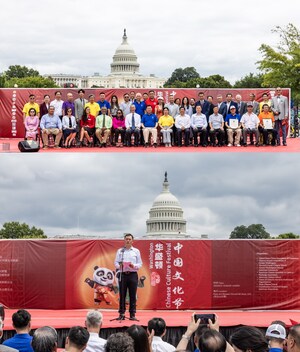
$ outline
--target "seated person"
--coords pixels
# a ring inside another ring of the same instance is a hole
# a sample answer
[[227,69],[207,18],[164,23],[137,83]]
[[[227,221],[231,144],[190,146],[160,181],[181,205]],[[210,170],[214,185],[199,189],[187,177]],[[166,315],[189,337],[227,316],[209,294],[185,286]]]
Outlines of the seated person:
[[4,341],[3,345],[16,349],[21,352],[33,352],[32,345],[31,347],[32,336],[28,335],[31,329],[31,316],[28,311],[21,309],[12,315],[12,324],[15,330],[16,330],[16,334],[11,338]]
[[224,145],[224,138],[225,134],[224,129],[224,120],[223,115],[219,114],[219,110],[218,106],[214,106],[213,109],[213,114],[209,116],[209,120],[210,132],[209,130],[210,136],[210,141],[215,148],[216,144],[216,134],[218,137],[218,146],[220,147]]
[[60,119],[59,116],[54,114],[55,109],[54,106],[50,106],[48,112],[49,113],[43,116],[42,116],[41,120],[40,125],[42,132],[42,138],[44,146],[43,149],[47,149],[48,147],[48,137],[51,133],[52,134],[56,136],[55,141],[55,148],[60,148],[59,145],[62,135],[62,124]]
[[135,113],[135,105],[132,104],[130,107],[130,113],[126,115],[125,120],[125,124],[126,130],[125,134],[126,144],[129,147],[131,147],[131,139],[132,133],[134,136],[134,143],[135,147],[138,147],[140,134],[141,120],[141,118],[139,114]]
[[31,139],[36,140],[37,134],[38,133],[39,119],[34,108],[30,108],[29,111],[29,116],[26,116],[25,121],[25,125],[26,133],[25,138],[27,139]]
[[168,107],[164,107],[163,111],[163,115],[159,118],[160,134],[161,133],[163,137],[163,142],[165,145],[165,147],[172,147],[171,142],[171,135],[173,131],[174,120],[172,116],[169,114],[169,110]]
[[76,121],[75,116],[72,115],[72,108],[67,108],[67,115],[63,116],[62,120],[62,124],[64,139],[64,147],[66,148],[70,148],[72,143],[76,136]]
[[146,113],[143,116],[141,122],[142,122],[141,127],[142,125],[144,139],[145,145],[143,146],[148,147],[149,147],[149,139],[150,133],[152,134],[153,138],[153,146],[157,148],[157,130],[158,120],[157,116],[153,113],[152,114],[152,109],[151,105],[147,105],[146,109]]
[[198,147],[198,132],[200,135],[200,143],[203,147],[207,147],[206,140],[206,134],[208,123],[207,125],[207,120],[206,115],[202,113],[202,110],[201,105],[197,105],[196,108],[196,113],[192,115],[191,121],[191,125],[193,133],[194,139],[194,147]]
[[189,144],[189,140],[190,132],[191,121],[190,116],[185,113],[185,109],[184,107],[180,107],[179,113],[180,114],[175,117],[175,125],[177,133],[177,138],[178,146],[181,147],[182,145],[182,134],[184,134],[184,141],[186,148]]
[[90,112],[90,107],[86,106],[84,110],[82,117],[80,121],[80,138],[78,146],[82,146],[83,144],[83,139],[86,138],[88,142],[88,146],[91,147],[93,146],[93,139],[95,131],[95,116],[91,115]]
[[[270,111],[270,108],[268,104],[264,104],[262,107],[262,111],[259,115],[258,117],[260,121],[258,128],[259,132],[263,134],[263,144],[264,146],[269,144],[268,141],[268,134],[272,132],[272,146],[276,146],[277,134],[277,130],[273,127],[275,126],[275,122],[274,115],[272,111]],[[263,120],[271,120],[271,126],[266,126],[265,128],[265,121]]]
[[[112,124],[114,132],[115,140],[116,147],[123,147],[124,143],[126,127],[125,126],[125,118],[121,109],[118,109],[116,113],[116,116],[114,117],[113,118]],[[119,135],[121,135],[121,141],[119,144]]]
[[[238,147],[240,147],[241,131],[240,115],[236,113],[236,107],[234,106],[230,106],[230,114],[227,114],[225,121],[225,125],[227,129],[228,143],[228,147],[232,147],[234,145],[233,144]],[[233,142],[233,138],[235,138],[234,144]]]
[[172,345],[162,340],[162,338],[166,333],[166,325],[165,321],[161,318],[154,318],[148,321],[147,331],[149,336],[153,330],[154,331],[154,335],[152,339],[152,352],[159,352],[161,351],[172,352],[176,350],[176,348]]
[[100,143],[99,147],[106,147],[107,143],[107,139],[108,139],[111,133],[112,123],[112,118],[108,115],[107,114],[107,109],[104,105],[101,109],[101,114],[96,117],[96,126],[95,124],[96,130],[96,136]]
[[250,134],[254,134],[256,139],[256,144],[255,144],[258,148],[259,144],[259,140],[258,142],[259,136],[258,129],[259,119],[257,115],[253,113],[253,103],[248,101],[247,106],[247,111],[241,118],[241,122],[243,130],[243,144],[245,148],[247,145],[247,135]]

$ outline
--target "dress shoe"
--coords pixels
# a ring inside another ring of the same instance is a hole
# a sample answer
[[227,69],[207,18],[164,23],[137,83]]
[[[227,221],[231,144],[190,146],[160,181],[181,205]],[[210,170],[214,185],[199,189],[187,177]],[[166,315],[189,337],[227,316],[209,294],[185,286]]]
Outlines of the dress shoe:
[[125,320],[125,316],[122,314],[121,313],[117,319],[116,317],[116,320],[121,321],[121,320]]
[[129,320],[137,321],[137,317],[136,319],[135,314],[130,314],[130,316]]
[[287,146],[287,143],[285,142],[283,142],[283,146]]

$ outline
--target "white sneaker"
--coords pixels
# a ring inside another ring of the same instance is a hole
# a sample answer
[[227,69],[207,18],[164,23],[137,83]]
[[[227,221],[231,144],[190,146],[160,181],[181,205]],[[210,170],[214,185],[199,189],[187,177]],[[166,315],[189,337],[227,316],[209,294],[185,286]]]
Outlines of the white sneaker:
[[235,145],[238,147],[241,147],[241,145],[239,144]]
[[232,143],[231,145],[230,143],[226,146],[231,147],[232,147]]

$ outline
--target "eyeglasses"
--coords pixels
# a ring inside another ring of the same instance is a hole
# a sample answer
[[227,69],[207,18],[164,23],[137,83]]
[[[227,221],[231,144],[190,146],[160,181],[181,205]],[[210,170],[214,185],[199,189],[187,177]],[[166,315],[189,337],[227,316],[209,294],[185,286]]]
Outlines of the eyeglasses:
[[30,100],[34,100],[35,98],[36,97],[31,97]]

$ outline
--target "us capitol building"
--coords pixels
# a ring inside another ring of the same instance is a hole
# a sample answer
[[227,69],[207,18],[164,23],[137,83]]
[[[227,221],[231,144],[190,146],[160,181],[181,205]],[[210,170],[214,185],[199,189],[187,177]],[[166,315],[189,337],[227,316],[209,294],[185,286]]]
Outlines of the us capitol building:
[[151,208],[149,212],[149,218],[146,222],[147,231],[146,232],[145,238],[159,238],[163,239],[166,238],[170,239],[181,238],[187,238],[191,237],[186,234],[186,221],[183,217],[183,211],[177,198],[170,192],[169,187],[169,183],[167,177],[167,171],[165,177],[163,184],[163,189],[161,193],[156,197]]
[[43,75],[46,77],[51,77],[57,85],[61,87],[73,85],[79,88],[95,88],[93,87],[106,88],[151,88],[155,89],[162,88],[166,80],[167,79],[155,77],[154,73],[148,76],[144,76],[139,73],[139,64],[134,50],[129,44],[127,40],[126,30],[125,28],[122,43],[117,48],[113,57],[113,61],[111,64],[111,73],[107,76],[101,76],[96,73],[92,76],[85,76],[61,74],[53,74]]

